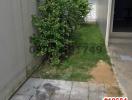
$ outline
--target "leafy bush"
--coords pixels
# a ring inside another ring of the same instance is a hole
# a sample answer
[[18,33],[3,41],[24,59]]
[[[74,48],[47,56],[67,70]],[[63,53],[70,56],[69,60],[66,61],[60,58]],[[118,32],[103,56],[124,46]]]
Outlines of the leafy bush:
[[74,41],[72,39],[72,35],[75,31],[78,25],[82,23],[84,19],[84,18],[89,11],[88,2],[87,0],[45,0],[39,4],[38,7],[38,14],[32,16],[32,22],[36,30],[36,33],[38,34],[34,34],[31,38],[31,41],[35,48],[34,53],[37,56],[47,57],[46,58],[51,64],[55,65],[60,63],[62,56],[63,58],[66,54],[66,52],[71,45],[72,47],[72,45]]

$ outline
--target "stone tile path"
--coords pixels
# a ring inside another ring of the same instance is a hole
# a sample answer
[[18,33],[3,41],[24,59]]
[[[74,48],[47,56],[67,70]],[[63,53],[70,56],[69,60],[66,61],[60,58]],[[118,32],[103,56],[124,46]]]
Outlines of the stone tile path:
[[109,47],[109,51],[112,61],[116,74],[120,84],[121,84],[122,88],[123,89],[125,93],[124,94],[129,97],[127,98],[130,100],[132,100],[132,47],[129,43],[129,45],[125,44],[119,44],[117,45],[110,45]]
[[102,100],[103,97],[106,96],[106,90],[104,85],[99,85],[86,82],[73,82],[69,81],[53,80],[48,80],[32,78],[28,80],[20,89],[13,97],[11,100]]

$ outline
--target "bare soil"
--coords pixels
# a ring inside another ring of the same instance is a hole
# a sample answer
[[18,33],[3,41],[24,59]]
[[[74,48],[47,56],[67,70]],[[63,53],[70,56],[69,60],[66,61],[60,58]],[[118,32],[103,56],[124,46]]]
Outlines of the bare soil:
[[97,63],[96,67],[93,68],[90,73],[93,77],[94,78],[90,81],[92,82],[96,82],[98,84],[105,84],[105,85],[107,89],[107,96],[118,97],[116,96],[121,96],[122,94],[118,86],[118,84],[116,80],[116,78],[111,66],[103,61],[101,60]]

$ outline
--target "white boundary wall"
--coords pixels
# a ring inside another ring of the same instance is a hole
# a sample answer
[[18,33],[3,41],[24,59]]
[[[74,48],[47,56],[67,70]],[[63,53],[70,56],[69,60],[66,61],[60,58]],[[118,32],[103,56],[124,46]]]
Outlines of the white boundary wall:
[[31,20],[31,15],[36,12],[36,0],[0,0],[0,100],[8,100],[8,97],[13,93],[14,89],[16,89],[26,77],[26,68],[32,66],[31,63],[33,63],[35,61],[32,56],[29,52],[30,45],[29,41],[29,37],[31,36],[33,32]]

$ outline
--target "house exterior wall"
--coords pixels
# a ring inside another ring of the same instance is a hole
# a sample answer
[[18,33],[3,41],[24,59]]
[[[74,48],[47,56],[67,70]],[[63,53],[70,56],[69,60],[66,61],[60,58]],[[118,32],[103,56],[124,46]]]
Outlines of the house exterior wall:
[[97,14],[97,22],[99,25],[104,37],[105,41],[106,47],[108,47],[110,35],[111,34],[111,30],[113,22],[113,15],[114,9],[113,11],[114,7],[114,0],[97,0],[96,3],[97,12],[96,10]]
[[107,21],[108,15],[108,8],[109,0],[97,0],[96,4],[97,6],[97,21],[99,25],[104,36],[105,38],[106,35],[106,33],[107,29],[106,31],[107,27],[107,23],[108,19]]
[[31,62],[33,62],[35,61],[29,51],[30,46],[29,39],[33,32],[31,21],[31,15],[36,12],[36,0],[0,0],[0,100],[8,100],[8,97],[13,93],[14,89],[16,89],[26,77],[26,67],[31,66]]

